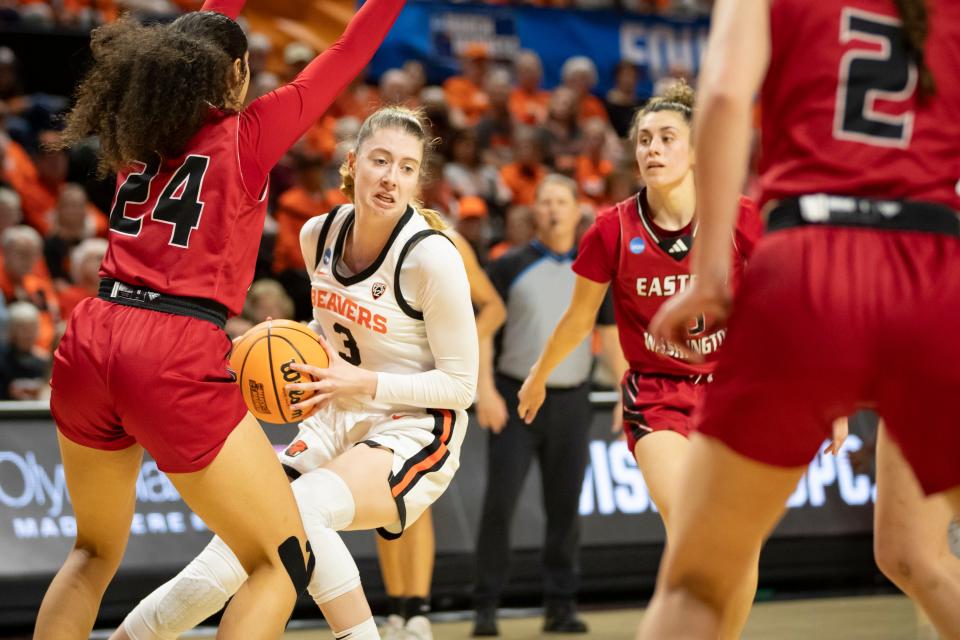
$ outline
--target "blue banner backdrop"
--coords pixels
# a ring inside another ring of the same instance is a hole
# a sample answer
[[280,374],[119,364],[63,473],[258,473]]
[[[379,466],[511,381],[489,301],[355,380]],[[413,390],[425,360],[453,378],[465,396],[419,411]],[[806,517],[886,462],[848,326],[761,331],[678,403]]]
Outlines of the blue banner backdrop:
[[463,4],[417,0],[408,3],[371,63],[371,74],[375,77],[411,58],[424,62],[430,83],[439,83],[460,69],[458,56],[470,43],[485,43],[495,61],[506,62],[512,60],[520,49],[533,49],[542,57],[544,68],[544,88],[551,88],[560,82],[560,68],[569,57],[581,55],[590,58],[597,67],[600,80],[594,92],[602,96],[612,85],[615,66],[622,60],[633,62],[641,71],[640,95],[649,95],[655,80],[678,70],[696,73],[706,44],[709,22],[705,17],[684,19],[600,11],[586,11]]

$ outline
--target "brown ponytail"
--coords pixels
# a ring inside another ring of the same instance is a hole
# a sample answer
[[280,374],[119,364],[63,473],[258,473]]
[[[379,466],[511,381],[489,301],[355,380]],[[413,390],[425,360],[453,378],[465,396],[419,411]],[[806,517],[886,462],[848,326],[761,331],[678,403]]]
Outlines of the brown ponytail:
[[925,0],[893,0],[902,23],[903,35],[909,51],[913,54],[919,73],[919,91],[922,98],[930,97],[936,93],[936,86],[934,78],[925,61],[925,46],[929,31],[929,25],[928,14]]

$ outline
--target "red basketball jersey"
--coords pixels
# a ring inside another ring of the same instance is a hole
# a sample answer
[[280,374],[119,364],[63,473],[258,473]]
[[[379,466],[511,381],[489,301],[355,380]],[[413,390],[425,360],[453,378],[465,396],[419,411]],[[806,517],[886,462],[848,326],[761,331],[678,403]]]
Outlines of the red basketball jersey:
[[924,101],[919,94],[917,68],[906,47],[898,15],[891,0],[771,0],[771,58],[761,96],[762,131],[761,178],[763,201],[811,193],[922,200],[960,208],[960,84],[956,80],[960,56],[960,3],[955,0],[927,0],[929,32],[924,58],[936,81],[936,98]]
[[[687,346],[707,357],[707,363],[695,364],[682,359],[674,347],[658,347],[647,329],[652,318],[665,300],[683,290],[691,282],[689,251],[697,231],[681,235],[666,235],[658,231],[649,216],[644,190],[636,195],[600,213],[582,239],[573,269],[579,275],[597,282],[612,284],[615,313],[622,349],[632,369],[646,374],[695,375],[711,373],[714,368],[713,356],[725,338],[725,329],[706,332],[702,321],[691,327]],[[732,245],[734,286],[738,284],[745,262],[762,233],[762,224],[756,205],[749,198],[741,197],[739,215]]]
[[101,267],[101,275],[168,294],[209,299],[221,303],[233,314],[239,314],[252,279],[266,212],[266,185],[245,185],[242,179],[238,151],[239,115],[212,111],[209,118],[188,144],[183,155],[160,162],[159,157],[148,164],[139,163],[117,176],[118,187],[110,214],[109,247]]

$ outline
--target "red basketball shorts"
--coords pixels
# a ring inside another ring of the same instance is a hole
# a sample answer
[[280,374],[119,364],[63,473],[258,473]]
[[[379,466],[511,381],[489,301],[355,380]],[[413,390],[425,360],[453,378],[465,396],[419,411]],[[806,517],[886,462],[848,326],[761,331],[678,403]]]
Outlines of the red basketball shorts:
[[196,472],[210,464],[247,411],[237,384],[227,366],[231,343],[222,330],[206,320],[113,304],[98,298],[88,298],[78,305],[55,355],[52,373],[51,411],[62,435],[80,445],[103,450],[120,450],[138,442],[154,457],[160,470],[172,473]]
[[670,430],[686,436],[693,430],[693,415],[702,400],[708,375],[691,378],[643,374],[631,369],[626,372],[621,383],[621,390],[623,401],[623,427],[629,449],[633,453],[638,439],[652,432]]
[[942,234],[856,228],[807,226],[772,232],[761,240],[744,274],[713,383],[709,385],[697,424],[700,432],[718,439],[736,451],[759,462],[786,467],[806,466],[829,433],[833,419],[870,407],[882,416],[926,492],[934,493],[960,485],[960,411],[955,400],[960,394],[960,239]]

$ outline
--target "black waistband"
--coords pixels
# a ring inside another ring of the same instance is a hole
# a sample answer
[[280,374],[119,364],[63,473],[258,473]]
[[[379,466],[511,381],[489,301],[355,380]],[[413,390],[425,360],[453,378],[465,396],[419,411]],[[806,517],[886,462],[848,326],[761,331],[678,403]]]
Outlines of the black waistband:
[[821,225],[874,228],[892,230],[930,232],[956,236],[960,236],[960,219],[955,211],[944,205],[918,201],[896,200],[883,200],[822,194],[812,194],[780,201],[768,216],[767,229],[772,231],[805,225]]
[[146,288],[135,286],[110,278],[101,280],[99,288],[98,297],[113,303],[156,311],[191,317],[211,322],[223,330],[227,317],[227,309],[222,304],[206,299],[172,295],[156,292]]

